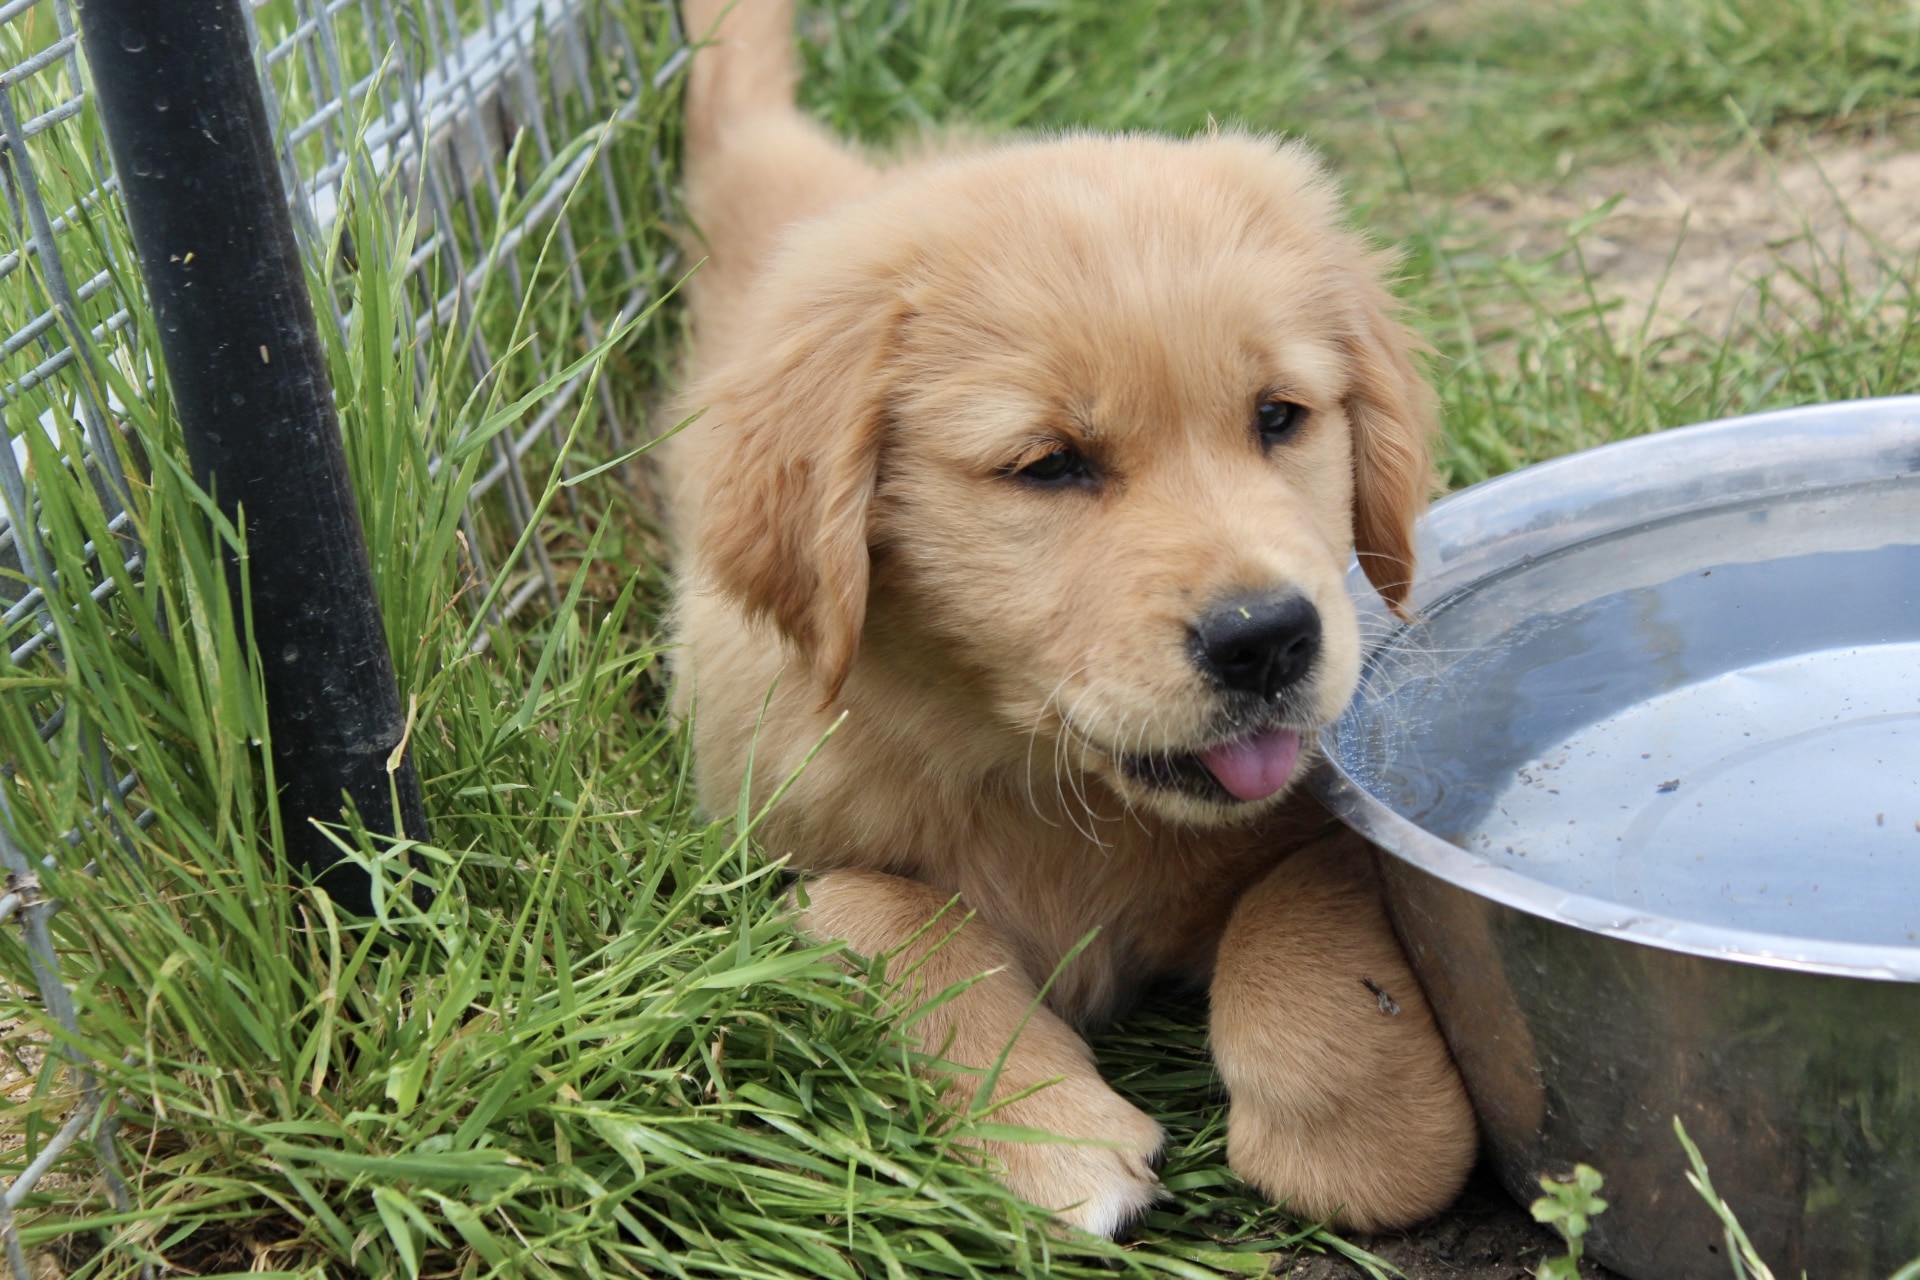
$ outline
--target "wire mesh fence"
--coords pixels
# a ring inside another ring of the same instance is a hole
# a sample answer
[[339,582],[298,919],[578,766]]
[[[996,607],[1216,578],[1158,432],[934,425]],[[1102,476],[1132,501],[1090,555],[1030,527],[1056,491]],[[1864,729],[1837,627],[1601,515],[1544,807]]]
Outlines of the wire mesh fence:
[[[245,0],[251,38],[296,226],[311,260],[357,253],[347,228],[353,199],[391,198],[414,227],[405,264],[405,327],[424,383],[429,350],[456,351],[473,391],[534,385],[645,308],[673,265],[668,239],[633,223],[660,223],[670,202],[660,152],[614,145],[627,125],[661,118],[664,90],[687,58],[670,3],[605,4],[595,0]],[[31,1274],[14,1213],[53,1177],[98,1179],[118,1215],[134,1208],[115,1142],[112,1099],[87,1066],[51,923],[58,908],[40,874],[106,839],[132,849],[126,833],[152,820],[127,754],[61,701],[62,635],[76,591],[99,603],[137,583],[143,562],[127,509],[145,461],[124,429],[129,399],[156,392],[157,356],[142,346],[139,284],[118,206],[119,186],[89,110],[85,53],[70,0],[0,0],[0,181],[7,223],[0,231],[0,400],[11,447],[0,450],[0,699],[0,716],[33,728],[88,798],[84,825],[46,849],[19,838],[8,795],[13,765],[0,767],[0,924],[22,929],[37,994],[44,1021],[59,1027],[46,1051],[10,1049],[9,1094],[70,1100],[56,1127],[34,1109],[0,1164],[11,1176],[0,1199],[0,1228],[13,1275]],[[462,522],[471,579],[487,586],[464,597],[497,624],[542,598],[557,604],[561,586],[543,538],[526,535],[536,508],[527,473],[585,421],[594,440],[574,467],[617,456],[642,428],[608,383],[581,371],[491,442]],[[48,510],[36,478],[51,468],[86,478],[107,520],[92,533]],[[498,333],[475,299],[502,285],[541,309],[540,323]],[[350,320],[338,296],[316,298],[321,320],[345,337]],[[90,1165],[76,1176],[73,1151],[90,1151]]]
[[[621,174],[600,135],[635,116],[684,63],[684,48],[654,67],[645,66],[626,26],[601,7],[574,0],[413,0],[266,0],[254,4],[256,39],[289,189],[304,192],[294,211],[314,253],[324,252],[354,156],[403,176],[399,187],[417,195],[422,233],[409,260],[417,359],[436,333],[453,326],[477,382],[510,375],[475,315],[474,298],[486,275],[503,270],[518,294],[533,288],[520,252],[537,228],[557,236],[565,287],[561,321],[543,327],[560,342],[577,335],[591,345],[609,327],[640,311],[670,262],[637,260],[626,210],[669,203],[658,154],[640,174]],[[516,432],[493,442],[494,461],[473,486],[476,501],[498,489],[500,514],[518,533],[533,509],[523,461],[542,438],[555,440],[587,377],[582,372]],[[558,603],[554,570],[539,539],[531,539],[518,563],[475,566],[482,577],[511,576],[499,610],[509,617],[539,593]],[[623,447],[630,432],[608,384],[597,387],[599,427],[611,448]],[[529,372],[546,368],[551,353],[536,331],[524,355]],[[541,189],[516,203],[507,188],[542,173]],[[575,221],[592,221],[609,235],[582,235]],[[637,180],[654,186],[644,197],[623,189]],[[470,530],[470,545],[478,557],[489,542]]]

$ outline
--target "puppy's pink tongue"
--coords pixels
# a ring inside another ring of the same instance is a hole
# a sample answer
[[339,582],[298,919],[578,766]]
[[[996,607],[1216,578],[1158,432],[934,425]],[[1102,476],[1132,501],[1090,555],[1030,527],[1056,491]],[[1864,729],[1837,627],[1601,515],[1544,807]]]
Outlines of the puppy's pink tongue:
[[1199,760],[1229,792],[1242,801],[1262,800],[1278,792],[1288,781],[1298,760],[1301,742],[1297,731],[1274,728],[1247,738],[1218,745],[1199,753]]

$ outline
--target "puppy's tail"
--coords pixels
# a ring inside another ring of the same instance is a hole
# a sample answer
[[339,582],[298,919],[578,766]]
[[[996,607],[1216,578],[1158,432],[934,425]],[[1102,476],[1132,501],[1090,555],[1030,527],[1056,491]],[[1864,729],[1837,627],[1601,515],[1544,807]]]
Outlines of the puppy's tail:
[[695,153],[711,150],[729,124],[755,115],[792,113],[798,76],[793,51],[793,0],[682,0],[681,9],[688,40],[705,45],[694,54],[685,101],[688,148]]

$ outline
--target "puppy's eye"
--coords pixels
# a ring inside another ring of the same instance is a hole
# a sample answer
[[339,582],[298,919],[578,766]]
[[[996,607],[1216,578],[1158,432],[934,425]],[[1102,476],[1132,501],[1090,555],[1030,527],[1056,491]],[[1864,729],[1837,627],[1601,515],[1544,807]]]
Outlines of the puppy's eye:
[[1260,404],[1256,410],[1255,423],[1263,447],[1270,447],[1283,442],[1294,433],[1307,417],[1307,408],[1294,402],[1277,399],[1271,399]]
[[1093,478],[1092,468],[1083,454],[1069,446],[1057,445],[1031,459],[1009,469],[1008,474],[1019,480],[1038,487],[1053,488],[1085,483]]

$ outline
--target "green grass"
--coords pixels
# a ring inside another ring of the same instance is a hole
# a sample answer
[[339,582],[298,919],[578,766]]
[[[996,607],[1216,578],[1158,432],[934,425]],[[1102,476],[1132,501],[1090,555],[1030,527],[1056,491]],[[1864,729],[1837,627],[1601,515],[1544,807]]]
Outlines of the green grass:
[[1381,101],[1421,104],[1408,151],[1424,156],[1423,179],[1455,188],[1502,180],[1545,180],[1567,162],[1623,161],[1726,144],[1749,126],[1777,139],[1801,130],[1862,134],[1909,126],[1920,89],[1920,13],[1894,0],[1581,0],[1566,5],[1482,4],[1480,20],[1451,28],[1415,19],[1386,27],[1383,39],[1353,66]]
[[[616,482],[605,442],[583,432],[550,453],[540,526],[570,596],[561,609],[495,631],[478,654],[457,512],[494,432],[527,420],[570,366],[594,371],[634,417],[678,348],[671,303],[594,351],[555,342],[577,325],[559,246],[537,237],[491,276],[476,305],[496,372],[478,385],[459,348],[397,349],[400,260],[416,233],[386,220],[396,202],[367,192],[352,202],[353,270],[337,252],[317,283],[353,320],[328,355],[386,617],[435,840],[405,850],[341,832],[389,891],[381,927],[341,920],[318,895],[283,885],[263,705],[219,563],[236,539],[191,486],[164,382],[146,386],[153,321],[139,312],[101,368],[149,465],[133,505],[147,560],[133,572],[98,503],[30,422],[49,412],[72,450],[72,408],[48,386],[7,410],[9,431],[30,439],[60,573],[59,652],[0,673],[0,742],[18,772],[2,783],[23,847],[63,851],[44,882],[66,904],[53,923],[84,1034],[72,1045],[114,1089],[135,1213],[117,1219],[84,1157],[22,1206],[23,1237],[80,1275],[126,1275],[160,1257],[203,1272],[260,1268],[312,1275],[818,1276],[1256,1274],[1293,1247],[1344,1249],[1244,1192],[1224,1165],[1223,1100],[1190,1009],[1153,1005],[1098,1042],[1109,1078],[1169,1127],[1168,1200],[1129,1248],[1058,1236],[955,1152],[975,1120],[944,1111],[871,997],[866,971],[790,935],[746,814],[697,815],[687,794],[685,738],[661,717],[665,568],[642,502]],[[1411,312],[1432,336],[1448,431],[1442,466],[1456,485],[1604,439],[1771,405],[1911,390],[1917,369],[1913,263],[1801,268],[1808,303],[1764,302],[1725,333],[1645,334],[1586,291],[1576,254],[1526,261],[1491,252],[1444,198],[1485,183],[1551,180],[1569,152],[1579,165],[1827,132],[1901,131],[1920,96],[1915,9],[1891,0],[1770,0],[1754,5],[1572,3],[1517,20],[1500,8],[1355,10],[1227,0],[848,0],[807,12],[810,101],[837,126],[876,140],[959,119],[986,127],[1202,128],[1208,118],[1304,133],[1329,152],[1369,225],[1403,248]],[[0,1017],[15,1018],[11,1172],[46,1141],[72,1101],[17,931],[0,931]],[[666,219],[648,180],[650,153],[672,154],[676,120],[667,105],[609,136],[634,254],[665,290]],[[139,772],[148,828],[91,819],[86,730]],[[594,305],[622,294],[609,223],[578,207]],[[52,190],[85,166],[92,135],[54,133],[40,160]],[[118,220],[95,215],[82,234],[93,262],[131,261]],[[0,289],[0,327],[9,332],[37,305],[34,289]],[[442,890],[424,911],[394,889],[409,866]],[[534,198],[542,170],[523,150],[506,203]],[[661,53],[657,8],[633,5],[636,39]],[[492,236],[493,209],[457,233],[479,254]],[[72,711],[48,744],[34,730],[58,700]],[[104,604],[83,591],[103,571],[123,588]],[[493,563],[511,548],[482,524]]]
[[1215,119],[1308,136],[1346,166],[1363,196],[1399,183],[1381,115],[1391,117],[1420,182],[1452,192],[1499,180],[1550,180],[1567,161],[1633,159],[1678,148],[1723,145],[1748,129],[1883,132],[1912,125],[1920,95],[1920,14],[1902,0],[1581,0],[1547,5],[1520,0],[1433,0],[1427,3],[1311,4],[1296,0],[947,0],[839,0],[811,12],[807,93],[815,110],[837,127],[872,139],[955,119],[997,128],[1080,127],[1191,132]]

